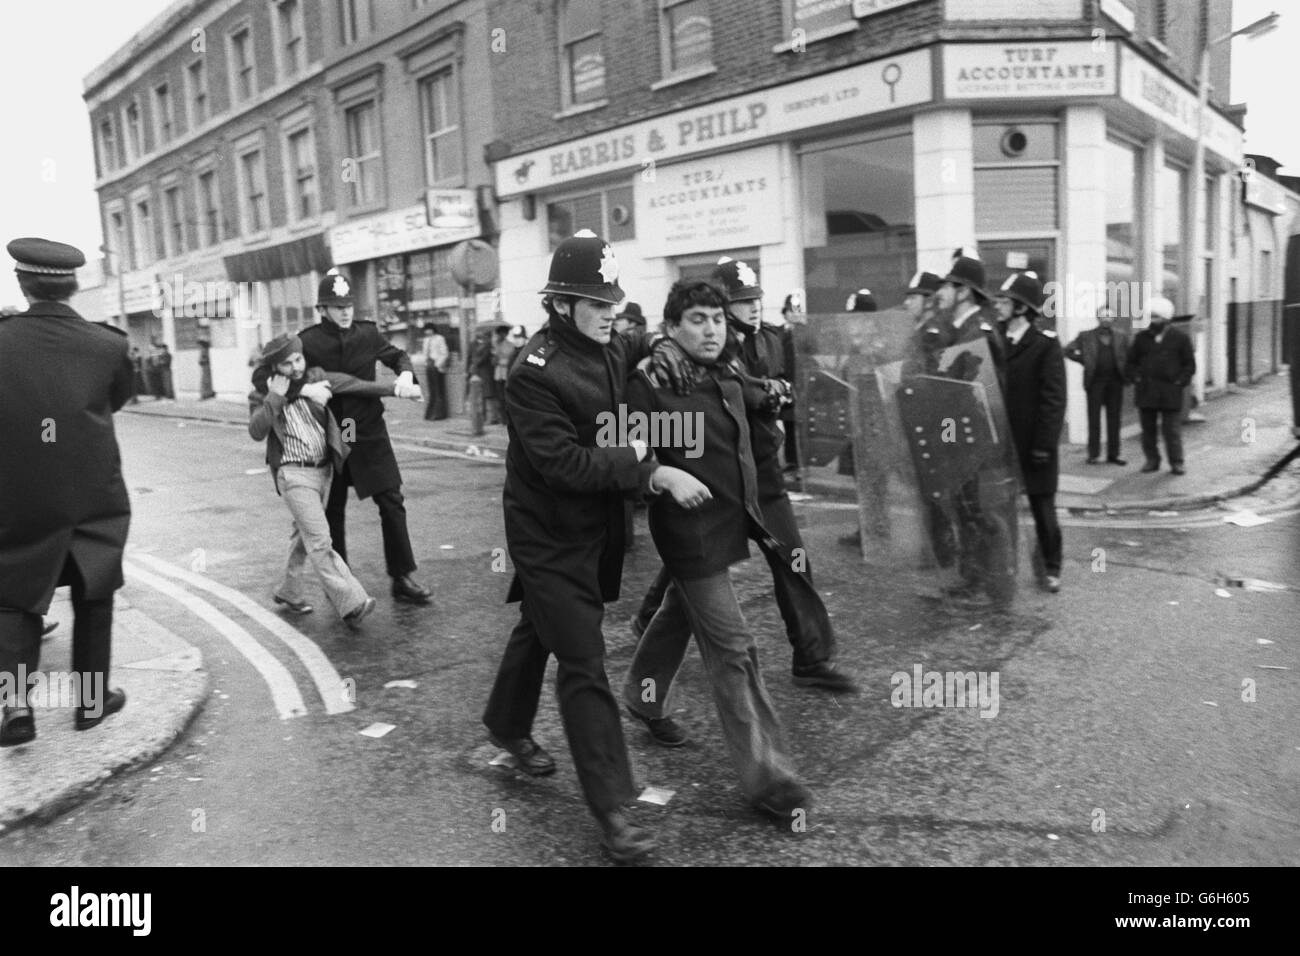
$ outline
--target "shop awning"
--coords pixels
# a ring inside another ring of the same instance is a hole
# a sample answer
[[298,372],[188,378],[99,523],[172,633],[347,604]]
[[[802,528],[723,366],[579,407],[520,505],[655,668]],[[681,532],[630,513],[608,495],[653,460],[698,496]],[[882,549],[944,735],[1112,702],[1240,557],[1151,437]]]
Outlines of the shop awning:
[[312,271],[326,272],[332,265],[324,234],[320,233],[276,245],[223,257],[228,279],[237,282],[269,281],[303,275]]

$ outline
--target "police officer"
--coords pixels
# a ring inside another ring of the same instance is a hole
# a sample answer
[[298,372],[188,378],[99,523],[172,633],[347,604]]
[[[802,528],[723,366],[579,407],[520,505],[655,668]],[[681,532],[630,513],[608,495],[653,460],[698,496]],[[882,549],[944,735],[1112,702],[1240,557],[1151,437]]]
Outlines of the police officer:
[[[411,577],[417,568],[410,541],[401,487],[402,479],[385,424],[382,398],[339,394],[328,403],[351,448],[351,454],[331,485],[326,511],[334,550],[347,562],[345,515],[349,487],[355,487],[359,499],[372,497],[379,511],[386,567],[391,580],[391,595],[399,601],[420,605],[428,604],[432,594]],[[365,381],[374,382],[376,360],[398,373],[394,394],[401,398],[419,398],[420,392],[408,354],[385,339],[374,322],[355,319],[351,283],[334,269],[321,280],[317,299],[318,324],[300,332],[307,367],[318,366],[328,372],[343,372]]]
[[[997,316],[984,289],[986,274],[982,262],[959,248],[935,295],[935,316],[920,331],[921,346],[929,372],[937,371],[937,354],[944,349],[981,340],[986,342],[1000,388],[1005,392],[1005,344],[996,326]],[[945,590],[953,596],[975,603],[1001,602],[1006,596],[992,593],[1000,579],[988,565],[999,552],[996,535],[1012,533],[998,527],[984,512],[980,497],[980,476],[976,475],[956,489],[952,501],[957,520],[960,584]],[[968,351],[957,354],[942,374],[971,382],[978,376],[980,358]],[[947,537],[946,521],[936,522],[932,530],[933,540],[940,541]],[[941,566],[949,557],[936,547]]]
[[[0,320],[0,502],[6,513],[0,524],[0,675],[33,674],[39,665],[42,620],[57,586],[70,585],[73,609],[72,670],[79,675],[81,698],[73,713],[77,730],[92,728],[125,705],[126,695],[120,690],[108,690],[114,592],[123,585],[122,558],[130,521],[130,508],[111,416],[131,397],[133,371],[124,332],[86,321],[66,303],[78,289],[75,270],[86,262],[83,254],[71,245],[26,237],[8,243],[28,310]],[[35,721],[21,685],[16,700],[5,700],[0,718],[0,746],[14,746],[35,738]]]
[[1008,345],[1005,401],[1011,433],[1021,467],[1024,487],[1033,516],[1039,545],[1035,563],[1040,586],[1052,593],[1059,592],[1062,563],[1062,537],[1056,514],[1055,502],[1059,473],[1058,446],[1066,408],[1064,354],[1055,331],[1038,329],[1034,321],[1041,318],[1044,298],[1042,283],[1033,272],[1011,274],[993,300],[1004,323]]
[[982,338],[986,341],[1001,385],[1005,367],[1005,345],[996,326],[997,316],[984,289],[986,274],[982,262],[976,258],[964,255],[959,254],[954,258],[948,274],[944,276],[936,293],[939,348],[970,343]]
[[850,294],[846,301],[845,312],[878,312],[878,304],[874,296],[868,288],[861,288]]
[[[648,340],[640,333],[612,334],[615,307],[624,297],[613,249],[593,233],[585,229],[559,245],[553,256],[542,302],[549,321],[527,342],[506,381],[505,402],[509,441],[503,502],[507,546],[515,571],[507,601],[521,601],[520,619],[508,640],[483,718],[492,741],[514,755],[522,772],[539,776],[554,772],[556,763],[530,736],[549,654],[557,657],[556,697],[583,794],[602,831],[602,844],[615,860],[626,861],[647,855],[655,846],[651,832],[633,822],[625,806],[636,795],[617,706],[604,667],[605,648],[601,625],[606,602],[618,599],[623,561],[623,499],[629,493],[670,492],[681,507],[695,507],[709,498],[708,489],[684,471],[655,465],[643,441],[612,447],[598,445],[602,416],[622,405],[627,374],[648,351]],[[657,355],[681,355],[674,342],[667,340]],[[678,382],[682,369],[665,371]]]
[[904,295],[902,306],[914,321],[918,331],[932,315],[935,307],[935,294],[938,290],[942,281],[937,274],[926,271],[918,271],[911,279]]

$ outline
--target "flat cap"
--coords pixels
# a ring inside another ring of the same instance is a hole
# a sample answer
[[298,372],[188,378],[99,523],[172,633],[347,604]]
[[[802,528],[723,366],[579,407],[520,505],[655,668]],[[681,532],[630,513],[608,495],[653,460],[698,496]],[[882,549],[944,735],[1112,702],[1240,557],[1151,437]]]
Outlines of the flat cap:
[[260,363],[271,368],[286,360],[294,353],[301,353],[303,348],[301,340],[297,335],[283,334],[272,339],[264,345],[260,357]]
[[85,265],[85,255],[76,247],[63,243],[40,238],[27,237],[15,239],[7,244],[7,251],[15,261],[15,271],[51,275],[74,275],[77,268]]

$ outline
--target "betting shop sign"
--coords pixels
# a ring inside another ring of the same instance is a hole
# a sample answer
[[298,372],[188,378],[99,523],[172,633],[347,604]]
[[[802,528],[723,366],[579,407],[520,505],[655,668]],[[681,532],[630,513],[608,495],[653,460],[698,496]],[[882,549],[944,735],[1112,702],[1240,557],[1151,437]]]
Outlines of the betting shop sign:
[[943,52],[943,90],[947,98],[1016,98],[1111,95],[1116,93],[1115,49],[1113,44],[1094,45],[1091,41],[1049,43],[992,43],[945,45]]
[[503,198],[533,192],[620,170],[639,170],[645,180],[657,175],[657,164],[672,163],[694,154],[729,148],[796,131],[928,102],[932,99],[931,52],[928,48],[885,58],[765,90],[666,115],[505,159],[495,164],[496,191]]
[[641,254],[655,258],[780,242],[783,236],[778,146],[771,145],[725,153],[709,158],[661,166],[651,181],[638,176],[635,182],[635,204]]

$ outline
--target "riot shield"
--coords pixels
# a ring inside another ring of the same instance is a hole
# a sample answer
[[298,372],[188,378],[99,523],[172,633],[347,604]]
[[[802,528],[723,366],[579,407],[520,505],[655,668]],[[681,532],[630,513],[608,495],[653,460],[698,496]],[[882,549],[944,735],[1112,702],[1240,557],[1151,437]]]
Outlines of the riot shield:
[[920,584],[1005,602],[1014,595],[1018,562],[1017,501],[1020,471],[991,354],[983,340],[935,351],[923,350],[910,316],[898,309],[882,312],[807,316],[807,323],[796,327],[796,417],[801,476],[807,488],[852,496],[857,504],[857,522],[862,558],[898,570],[921,570]]

